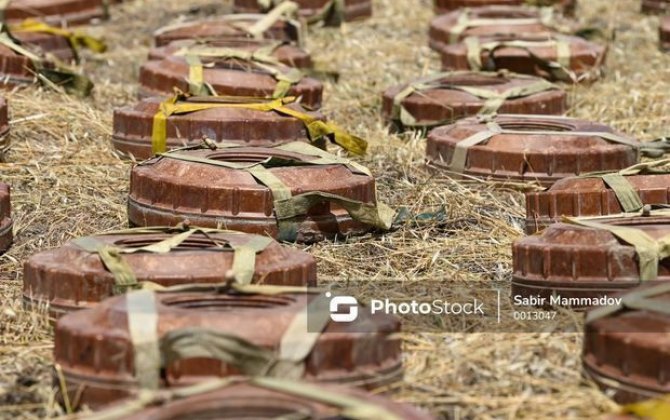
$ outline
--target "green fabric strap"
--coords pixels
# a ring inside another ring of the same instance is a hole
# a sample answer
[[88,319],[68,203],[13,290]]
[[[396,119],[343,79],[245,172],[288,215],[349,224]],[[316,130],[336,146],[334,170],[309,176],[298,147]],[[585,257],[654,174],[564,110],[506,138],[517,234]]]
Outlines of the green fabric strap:
[[670,168],[667,166],[670,165],[670,159],[652,161],[640,163],[615,172],[598,172],[581,175],[575,178],[601,178],[606,185],[614,192],[620,205],[625,213],[636,212],[642,209],[644,204],[637,190],[632,186],[626,177],[638,175],[666,174],[670,173]]
[[635,289],[623,296],[620,305],[616,305],[601,307],[591,311],[587,314],[586,321],[587,324],[628,309],[635,310],[648,311],[664,315],[670,316],[670,306],[666,302],[650,299],[670,292],[670,283],[665,282],[651,287],[640,290]]
[[[141,288],[142,284],[138,282],[133,270],[122,255],[144,252],[159,254],[167,254],[177,247],[194,234],[202,234],[209,238],[209,234],[224,233],[238,235],[245,238],[238,243],[234,242],[218,244],[205,250],[223,252],[234,251],[233,263],[231,268],[236,282],[243,285],[251,283],[255,269],[256,254],[262,251],[273,242],[271,238],[255,235],[248,235],[238,232],[213,229],[201,229],[195,228],[178,233],[154,244],[140,247],[120,247],[106,243],[95,237],[89,237],[77,238],[71,242],[87,252],[98,254],[106,269],[111,272],[115,280],[114,293],[121,294],[133,289]],[[138,235],[174,232],[174,228],[142,228],[113,232],[119,234],[129,234]]]
[[649,281],[656,280],[658,276],[658,266],[660,261],[670,256],[670,234],[656,240],[643,231],[632,227],[601,223],[593,220],[574,218],[565,218],[566,222],[581,226],[608,231],[621,240],[634,247],[639,261],[639,273],[641,281]]
[[455,71],[451,72],[443,72],[420,79],[409,85],[398,93],[393,100],[392,119],[399,121],[406,127],[428,127],[453,122],[454,118],[438,121],[419,121],[402,105],[405,99],[414,94],[422,95],[424,91],[439,89],[463,91],[485,101],[478,113],[480,115],[492,115],[496,113],[506,100],[527,97],[542,92],[559,89],[559,87],[543,79],[521,75],[514,75],[515,78],[533,80],[533,82],[526,85],[516,87],[500,92],[494,88],[467,86],[462,86],[441,82],[445,78],[471,75],[475,73],[486,77],[490,77],[492,81],[500,78],[501,74],[490,72]]
[[[467,52],[467,57],[470,69],[478,71],[484,69],[481,56],[486,51],[492,59],[497,49],[502,48],[518,48],[526,51],[532,59],[546,70],[556,79],[561,81],[572,82],[577,80],[576,76],[570,68],[571,52],[569,43],[561,37],[538,41],[524,41],[520,40],[504,41],[495,41],[487,42],[482,44],[479,38],[473,36],[465,39],[464,42]],[[532,48],[551,47],[556,48],[556,61],[547,60],[534,53]]]
[[[330,319],[328,306],[329,302],[323,293],[314,297],[307,307],[295,316],[284,333],[278,350],[266,349],[230,333],[225,333],[197,327],[185,328],[168,332],[161,340],[162,367],[164,368],[180,360],[195,358],[207,358],[219,360],[233,367],[242,374],[248,376],[265,376],[298,379],[304,375],[305,361]],[[316,326],[312,333],[308,327],[308,316],[310,327]]]
[[624,212],[628,213],[640,210],[644,205],[637,192],[635,189],[626,178],[626,177],[618,173],[613,173],[611,174],[602,175],[602,178],[606,185],[610,187],[614,192],[618,201],[622,207]]
[[474,146],[482,144],[486,142],[494,136],[502,133],[502,129],[497,124],[491,123],[487,123],[487,130],[476,133],[471,136],[470,137],[460,141],[456,145],[451,160],[448,165],[449,169],[455,172],[462,173],[466,168],[469,149]]
[[[452,170],[459,173],[463,172],[467,165],[468,152],[471,147],[484,144],[494,136],[503,134],[522,135],[580,136],[597,137],[601,138],[612,143],[621,144],[629,146],[638,152],[638,161],[640,152],[643,150],[643,145],[637,141],[623,137],[611,132],[566,131],[538,130],[515,130],[502,128],[499,124],[494,121],[487,122],[487,130],[478,132],[469,137],[458,142],[450,161],[447,166]],[[524,115],[525,118],[542,118],[542,116],[534,115]],[[626,200],[631,199],[626,196]]]
[[128,326],[134,354],[134,372],[140,388],[156,390],[160,386],[160,364],[161,360],[158,336],[158,315],[156,309],[156,300],[153,292],[142,290],[130,293],[126,296],[128,320]]
[[177,151],[164,153],[160,157],[205,164],[244,171],[251,175],[261,184],[266,186],[273,193],[274,211],[278,222],[279,240],[291,241],[296,237],[295,225],[290,219],[307,214],[308,210],[317,204],[327,202],[337,204],[344,208],[354,220],[385,230],[391,229],[394,212],[391,208],[380,202],[373,204],[350,199],[341,196],[319,191],[309,192],[293,196],[291,190],[268,169],[273,167],[291,165],[326,165],[339,164],[345,166],[354,173],[362,172],[369,176],[369,170],[348,160],[337,157],[310,145],[299,142],[295,142],[280,146],[274,149],[296,152],[318,157],[314,160],[304,161],[286,161],[282,159],[270,158],[258,163],[246,164],[209,159],[202,157],[186,155]]
[[30,60],[35,71],[37,79],[43,84],[57,91],[63,89],[68,93],[83,97],[88,96],[93,88],[93,83],[86,77],[77,73],[62,63],[56,62],[52,64],[22,46],[8,34],[7,29],[5,25],[0,24],[0,44],[25,57]]
[[670,174],[670,168],[668,167],[670,164],[670,159],[662,159],[653,161],[639,163],[630,167],[620,170],[618,173],[623,176],[643,175],[658,174]]
[[[272,98],[282,98],[287,96],[292,86],[297,84],[304,78],[304,74],[297,68],[286,66],[265,51],[247,51],[230,48],[187,48],[174,52],[175,56],[184,56],[189,66],[189,85],[190,93],[195,96],[217,96],[215,90],[209,84],[205,90],[206,81],[204,75],[204,65],[200,59],[204,57],[219,59],[234,59],[244,61],[265,72],[272,76],[277,82]],[[282,44],[273,44],[275,47]]]

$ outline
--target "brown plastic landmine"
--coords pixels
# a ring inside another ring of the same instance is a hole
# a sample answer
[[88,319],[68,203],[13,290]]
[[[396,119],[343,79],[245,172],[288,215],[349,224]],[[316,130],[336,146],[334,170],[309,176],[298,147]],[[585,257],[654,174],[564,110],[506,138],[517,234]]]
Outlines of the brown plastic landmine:
[[[605,297],[611,298],[623,291],[637,287],[641,284],[639,263],[634,247],[623,242],[607,230],[590,228],[564,223],[558,223],[550,226],[541,233],[524,237],[513,244],[512,296],[530,299],[534,297],[544,298],[543,302],[534,301],[539,307],[550,308],[552,296],[570,299],[597,299]],[[629,217],[599,220],[600,223],[632,227],[643,231],[655,239],[670,233],[670,219],[661,217]],[[670,259],[663,259],[658,266],[658,281],[670,281]],[[576,303],[570,306],[574,309],[584,309],[589,306]]]
[[6,184],[0,182],[0,254],[5,252],[11,247],[13,240],[13,222],[11,218],[11,214],[10,187]]
[[[590,322],[585,325],[582,361],[585,373],[605,392],[619,404],[629,404],[654,399],[665,398],[670,391],[670,362],[670,343],[667,332],[670,328],[670,317],[655,311],[626,309]],[[667,293],[650,299],[664,306],[670,305],[670,297]],[[636,289],[641,291],[651,287],[658,286],[660,282],[649,282]]]
[[670,1],[666,0],[642,0],[641,10],[643,13],[654,14],[665,14],[670,12]]
[[[23,300],[30,307],[37,307],[48,302],[50,318],[55,320],[67,313],[89,308],[114,295],[114,277],[105,267],[98,255],[85,251],[70,241],[63,246],[35,254],[24,264]],[[206,249],[216,244],[211,240],[236,242],[249,236],[223,233],[207,234],[194,234],[181,245],[169,253],[161,254],[144,252],[123,255],[123,259],[128,263],[139,282],[150,281],[166,287],[191,284],[225,283],[227,272],[232,268],[233,252],[220,252]],[[308,253],[282,246],[274,242],[257,254],[253,282],[257,283],[287,286],[316,286],[316,262]],[[147,234],[116,234],[95,236],[102,242],[121,247],[137,247],[159,242],[175,235],[164,233]]]
[[474,8],[490,6],[517,6],[523,4],[523,0],[434,0],[434,7],[435,13],[439,15],[451,12],[463,8]]
[[[371,0],[344,0],[344,21],[355,21],[371,17],[373,8]],[[319,13],[331,0],[293,0],[299,7],[299,13],[301,17],[308,18],[312,17]],[[252,13],[267,12],[259,4],[258,0],[234,0],[233,9],[235,13]]]
[[4,153],[9,149],[10,145],[10,141],[9,134],[10,130],[9,121],[9,114],[7,101],[2,97],[0,97],[0,162],[4,161]]
[[[269,73],[259,69],[252,69],[252,65],[235,59],[226,59],[213,61],[214,67],[206,66],[203,71],[204,81],[212,86],[219,96],[269,97],[273,95],[278,81]],[[189,66],[184,57],[171,56],[163,60],[146,62],[140,69],[140,86],[138,90],[138,97],[143,98],[155,96],[165,96],[173,94],[175,88],[185,92],[189,92],[189,86],[187,81],[189,74]],[[291,87],[287,95],[302,98],[301,103],[309,108],[318,109],[321,105],[323,90],[323,84],[318,80],[305,76],[296,84]],[[206,58],[203,63],[211,63]]]
[[[160,406],[146,409],[127,416],[126,420],[173,420],[189,418],[211,418],[236,419],[248,417],[250,412],[254,414],[254,418],[268,420],[291,416],[303,412],[306,418],[315,419],[335,419],[340,418],[341,411],[325,403],[319,403],[307,398],[303,398],[245,383],[240,383],[214,391],[180,400],[169,401]],[[402,404],[380,396],[363,392],[357,389],[323,384],[314,384],[310,387],[321,394],[325,392],[358,400],[385,410],[402,420],[432,420],[433,417],[406,404]]]
[[[15,31],[11,34],[26,48],[37,55],[44,58],[48,61],[50,56],[64,62],[75,62],[76,56],[67,38],[61,36],[37,32]],[[4,45],[0,45],[0,86],[6,88],[12,88],[16,86],[33,83],[35,79],[35,72],[34,67],[30,59],[16,52]]]
[[[481,58],[484,70],[506,70],[517,73],[534,75],[551,80],[558,80],[546,69],[541,67],[525,49],[506,47],[502,47],[495,50],[492,56],[489,51],[482,51]],[[578,82],[584,79],[591,81],[599,77],[597,71],[604,62],[607,51],[607,48],[591,42],[579,37],[566,35],[558,35],[568,43],[570,51],[570,61],[569,70],[574,73]],[[470,70],[465,41],[444,46],[439,52],[442,60],[442,68],[446,70]],[[553,36],[548,37],[542,34],[500,34],[480,37],[480,43],[512,41],[543,42],[556,37]],[[555,62],[558,58],[557,49],[553,46],[530,46],[530,51],[540,59],[549,62]]]
[[[127,294],[109,299],[88,310],[71,313],[61,318],[55,328],[54,362],[60,366],[70,400],[80,407],[86,405],[94,409],[129,396],[138,390],[134,372],[134,353],[128,325]],[[317,294],[243,295],[231,293],[185,293],[161,293],[156,295],[156,306],[159,340],[169,332],[182,329],[203,329],[230,334],[267,349],[278,350],[282,338],[289,325],[298,314],[303,314]],[[309,381],[341,384],[368,389],[373,389],[399,380],[402,376],[402,357],[399,319],[388,315],[359,311],[358,319],[350,323],[328,322],[305,361],[305,372],[301,378]],[[223,362],[208,358],[193,358],[179,361],[167,367],[161,377],[160,388],[173,388],[190,385],[207,380],[239,374],[237,370]]]
[[[260,184],[246,171],[230,169],[218,166],[166,158],[160,158],[132,168],[128,207],[128,216],[131,224],[137,226],[172,226],[182,222],[195,226],[214,227],[224,226],[229,229],[269,236],[277,238],[279,234],[272,193],[269,188]],[[316,191],[325,192],[368,203],[376,203],[374,177],[353,173],[343,165],[305,165],[276,167],[268,169],[288,187],[293,195]],[[353,220],[344,209],[334,204],[320,203],[311,208],[307,215],[292,219],[295,241],[311,243],[338,236],[361,235],[374,229],[369,226]],[[195,150],[179,152],[189,156],[241,163],[255,163],[273,157],[302,161],[314,160],[313,156],[267,148],[236,148],[213,151],[207,150]]]
[[[185,40],[177,41],[167,46],[150,49],[148,56],[148,60],[163,60],[173,55],[186,47],[191,46],[206,48],[227,48],[251,52],[256,51],[265,47],[276,45],[276,41],[245,39],[219,39],[202,42],[191,40]],[[280,45],[270,54],[279,61],[291,67],[304,68],[313,68],[313,63],[310,54],[298,47],[288,44]]]
[[[444,14],[462,8],[474,8],[490,6],[518,6],[526,3],[522,0],[434,0],[434,9],[436,14]],[[567,16],[574,16],[577,5],[577,0],[545,0],[547,1],[540,0],[540,2],[555,6]]]
[[[562,217],[589,217],[602,216],[623,213],[623,209],[613,190],[609,188],[602,178],[568,178],[557,181],[548,191],[526,193],[526,233],[531,234],[542,230],[552,224],[560,221]],[[638,194],[643,204],[670,204],[670,174],[652,174],[646,175],[625,176]]]
[[[497,134],[485,143],[470,147],[467,154],[467,159],[463,175],[483,178],[489,180],[503,182],[535,182],[547,188],[560,179],[591,172],[610,171],[623,169],[638,163],[638,152],[631,146],[611,142],[595,136],[556,134],[558,135],[536,134]],[[448,170],[457,143],[479,132],[488,131],[487,122],[473,116],[453,124],[436,128],[428,134],[426,152],[428,164],[442,170]],[[603,124],[564,117],[499,115],[494,121],[504,129],[528,131],[541,131],[545,130],[567,132],[571,131],[588,132],[614,132],[611,128]]]
[[659,30],[660,46],[662,50],[666,51],[670,51],[670,16],[666,16],[661,18]]
[[[242,146],[267,147],[298,141],[309,142],[309,137],[304,123],[296,118],[273,112],[267,112],[238,108],[216,108],[182,115],[171,115],[167,121],[167,148],[172,149],[201,143],[203,137],[218,142],[236,143]],[[152,147],[153,120],[164,98],[147,98],[130,107],[126,107],[114,110],[112,143],[116,149],[126,155],[131,155],[138,159],[147,159],[153,156]],[[298,102],[285,105],[289,108],[309,115],[324,122],[325,118],[321,113],[306,111]],[[207,102],[208,98],[190,98],[188,102],[194,102],[199,99]]]
[[105,8],[103,0],[11,0],[4,10],[4,18],[7,23],[17,23],[29,18],[38,19],[47,23],[60,26],[64,23],[69,25],[80,24],[86,24],[97,19],[102,19],[106,17]]
[[[224,17],[222,18],[189,22],[176,26],[169,26],[164,29],[160,29],[155,33],[154,40],[157,47],[165,46],[172,42],[185,39],[203,40],[237,38],[250,38],[249,34]],[[300,39],[300,33],[296,28],[283,20],[279,20],[272,25],[268,30],[263,33],[264,39],[297,43]],[[247,19],[242,19],[237,22],[247,25],[251,25],[256,22],[265,15],[261,14],[249,14]]]
[[[467,27],[459,33],[456,41],[460,41],[469,36],[476,36],[493,35],[503,33],[546,33],[552,31],[540,21],[540,14],[538,10],[522,6],[506,6],[494,5],[480,7],[472,9],[457,10],[437,16],[431,22],[429,32],[429,45],[434,50],[439,51],[447,45],[454,43],[452,33],[463,15],[467,16],[469,21],[480,20],[495,20],[495,24]],[[523,24],[513,24],[512,22],[520,20],[529,20]]]
[[[466,92],[450,89],[423,90],[420,94],[414,93],[403,100],[402,104],[409,113],[416,118],[418,123],[429,121],[453,121],[463,118],[477,115],[484,105],[486,101]],[[497,111],[502,114],[531,114],[560,115],[565,113],[567,109],[567,94],[562,90],[556,89],[537,93],[524,97],[507,99]],[[469,74],[461,74],[446,78],[445,81],[457,86],[463,86],[485,88],[501,92],[509,90],[510,88],[529,85],[537,81],[526,77],[520,78],[510,73],[493,73],[485,74],[473,72]],[[382,100],[382,116],[385,122],[394,124],[401,129],[400,121],[392,121],[394,99],[408,84],[391,87],[384,92]]]

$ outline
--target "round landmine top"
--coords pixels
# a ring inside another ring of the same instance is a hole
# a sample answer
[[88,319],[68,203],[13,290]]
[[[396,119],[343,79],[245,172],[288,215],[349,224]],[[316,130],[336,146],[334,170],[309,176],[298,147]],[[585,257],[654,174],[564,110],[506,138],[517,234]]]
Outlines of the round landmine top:
[[[362,234],[376,229],[370,224],[356,221],[342,206],[328,197],[334,197],[365,203],[369,206],[377,205],[374,178],[341,160],[332,156],[326,161],[311,152],[317,149],[306,144],[293,144],[271,148],[234,148],[215,150],[188,150],[172,152],[134,167],[132,171],[128,208],[129,221],[136,226],[170,226],[183,222],[196,226],[214,227],[225,226],[230,229],[270,236],[289,241],[312,242],[334,237]],[[290,197],[301,196],[309,202],[309,208],[299,212],[283,197],[290,193]],[[252,174],[251,169],[263,170],[269,173],[262,182]],[[269,177],[281,184],[270,189],[267,185]],[[297,146],[307,151],[284,150],[289,146]]]
[[619,296],[621,303],[611,308],[601,308],[588,314],[585,329],[582,359],[585,372],[606,392],[621,404],[626,404],[654,399],[661,399],[670,392],[670,384],[667,379],[670,375],[670,338],[667,333],[670,328],[670,317],[666,309],[670,304],[670,295],[669,284],[664,282],[651,282]]
[[436,14],[444,14],[458,9],[467,8],[478,8],[490,6],[519,6],[525,3],[529,5],[546,7],[547,6],[553,6],[566,15],[573,16],[576,10],[577,0],[526,0],[524,3],[524,0],[434,0],[434,6]]
[[[234,107],[219,107],[170,116],[167,121],[167,148],[171,149],[198,144],[205,138],[219,142],[258,147],[266,147],[289,143],[295,141],[309,141],[309,136],[304,122],[295,117],[273,111],[264,111],[241,108],[239,101],[210,97],[188,98],[177,103],[196,104],[204,102],[222,104],[229,103]],[[133,106],[114,110],[112,143],[116,149],[127,155],[131,155],[138,159],[146,159],[152,156],[152,140],[155,116],[159,111],[163,98],[153,98],[143,100]],[[319,120],[326,120],[322,114],[305,110],[299,103],[290,103],[285,106],[299,113],[304,114]]]
[[[670,174],[645,174],[625,176],[613,173],[602,176],[571,177],[557,181],[550,189],[540,192],[527,192],[526,197],[526,232],[530,234],[543,229],[553,223],[559,222],[563,217],[585,217],[604,216],[639,210],[645,205],[665,205],[670,204]],[[631,201],[623,187],[618,187],[622,183],[631,188],[624,188],[630,190],[637,199]]]
[[[67,62],[72,62],[77,58],[67,38],[62,36],[39,32],[19,31],[12,32],[13,37],[18,41],[17,45],[19,45],[41,59],[46,61],[46,65],[53,65],[50,60],[54,58],[60,61]],[[35,82],[35,67],[30,57],[21,54],[5,45],[0,45],[0,75],[2,79],[1,86],[9,88],[23,84],[29,84]]]
[[[374,415],[380,419],[407,420],[430,420],[434,418],[408,405],[394,402],[390,399],[351,388],[321,384],[306,383],[271,379],[243,379],[183,398],[170,396],[165,397],[157,396],[157,400],[165,402],[161,405],[143,409],[132,403],[120,403],[108,408],[118,413],[120,410],[128,415],[127,420],[169,420],[187,418],[219,418],[223,412],[227,418],[247,418],[251,412],[257,420],[270,420],[301,413],[305,418],[316,419],[329,419],[342,418],[347,408],[351,406],[350,401],[366,407],[366,412]],[[126,404],[131,407],[130,411],[125,410]]]
[[[309,21],[322,17],[326,24],[332,25],[336,25],[344,21],[353,21],[367,18],[372,16],[372,0],[340,0],[344,7],[341,13],[337,12],[336,0],[293,0],[299,7],[299,14]],[[236,13],[248,13],[267,12],[269,9],[264,9],[258,0],[234,0],[234,4],[233,8]]]
[[462,175],[479,177],[494,181],[535,182],[548,187],[561,178],[592,172],[621,170],[638,162],[640,143],[615,132],[604,124],[563,117],[501,115],[493,119],[470,118],[432,130],[428,136],[426,154],[430,165]]
[[575,83],[585,81],[592,81],[599,78],[606,55],[607,48],[578,37],[556,34],[548,36],[541,34],[499,34],[465,38],[462,42],[443,46],[439,52],[442,58],[442,67],[447,70],[487,70],[491,71],[503,69],[518,73],[535,75],[551,80]]
[[542,23],[539,11],[527,7],[517,6],[485,6],[472,9],[461,9],[435,17],[431,23],[429,33],[429,42],[432,49],[439,51],[447,45],[456,43],[469,36],[477,36],[516,33],[546,33],[551,30]]
[[[583,219],[576,223],[558,223],[550,226],[541,233],[525,237],[515,242],[513,246],[513,264],[512,295],[516,298],[539,298],[543,301],[534,301],[534,306],[550,307],[555,306],[571,307],[577,309],[600,305],[603,299],[610,300],[620,291],[637,287],[645,280],[670,280],[670,262],[667,258],[642,266],[635,246],[623,238],[617,229],[639,232],[651,242],[670,234],[670,217],[615,217],[609,219],[598,221]],[[643,267],[658,274],[641,271]]]
[[312,59],[309,53],[296,46],[279,42],[266,40],[238,39],[219,39],[217,40],[200,41],[194,40],[182,40],[173,42],[167,46],[151,49],[148,56],[149,60],[162,60],[174,55],[182,55],[188,52],[198,53],[198,51],[205,52],[210,49],[228,49],[239,50],[247,52],[269,55],[286,65],[299,68],[309,68],[313,67]]
[[382,114],[385,121],[393,124],[398,128],[433,127],[478,114],[494,114],[492,113],[560,115],[567,110],[567,95],[563,90],[541,78],[504,72],[495,73],[479,72],[447,72],[436,75],[417,79],[408,84],[391,87],[383,93]]
[[195,284],[224,283],[237,275],[232,270],[237,256],[233,248],[258,242],[255,259],[245,279],[256,283],[290,286],[316,285],[316,263],[309,254],[282,246],[272,240],[238,232],[217,231],[202,233],[195,231],[187,238],[174,246],[167,252],[160,253],[135,250],[175,239],[186,231],[154,228],[145,232],[131,231],[100,235],[68,242],[64,246],[35,254],[25,263],[23,292],[25,302],[36,307],[40,304],[48,303],[50,316],[56,319],[68,312],[89,308],[116,293],[125,291],[119,282],[118,274],[106,267],[104,254],[88,247],[89,242],[115,250],[138,282],[151,282],[165,287]]
[[490,6],[514,6],[523,4],[523,0],[434,0],[434,8],[436,14],[444,14],[456,10],[464,8],[476,8]]
[[[182,387],[218,377],[226,377],[257,371],[266,373],[285,364],[275,365],[278,360],[296,357],[295,366],[305,368],[298,376],[309,381],[344,384],[366,388],[375,388],[399,380],[402,373],[400,327],[400,321],[389,315],[372,314],[361,309],[356,320],[349,323],[336,323],[327,315],[328,301],[322,293],[278,293],[273,287],[267,294],[228,292],[206,292],[154,293],[141,291],[109,299],[88,310],[71,313],[59,319],[55,331],[54,361],[61,367],[66,389],[78,398],[69,400],[94,408],[130,396],[138,391],[139,381],[145,381],[149,373],[139,365],[143,360],[134,356],[136,346],[141,345],[130,332],[143,327],[143,315],[155,313],[156,327],[147,334],[156,332],[161,358],[161,377],[158,385],[162,388]],[[195,356],[188,352],[189,342],[199,343],[212,350]],[[318,318],[317,326],[308,332],[303,321],[310,323],[309,316]],[[237,342],[240,352],[231,349],[226,343]],[[309,345],[312,335],[319,334],[314,345]],[[128,309],[142,306],[142,313]],[[295,353],[305,347],[304,357]],[[250,356],[258,363],[252,366]]]
[[[212,88],[218,96],[236,96],[265,98],[279,95],[278,87],[287,81],[290,86],[284,95],[289,96],[301,97],[301,103],[311,108],[315,109],[321,106],[323,87],[322,83],[312,78],[300,74],[298,70],[280,63],[270,64],[253,59],[228,57],[224,58],[210,58],[201,58],[203,64],[202,73],[202,83]],[[149,61],[140,68],[140,80],[139,97],[144,98],[154,96],[164,96],[172,94],[176,88],[184,92],[189,91],[189,77],[192,68],[185,57],[173,55],[163,60]]]
[[101,19],[106,17],[105,5],[103,0],[10,0],[4,9],[4,18],[7,23],[13,23],[20,22],[26,19],[33,18],[55,25],[60,25],[64,23],[69,25],[78,24],[85,24],[96,19]]
[[[266,15],[262,14],[247,14],[239,15],[233,14],[215,18],[211,20],[202,20],[167,26],[158,30],[154,34],[155,43],[157,47],[165,46],[172,42],[185,39],[204,40],[239,38],[254,38],[250,31],[254,24],[258,22]],[[301,27],[299,22],[283,19],[279,19],[260,35],[265,39],[298,43],[301,38]]]

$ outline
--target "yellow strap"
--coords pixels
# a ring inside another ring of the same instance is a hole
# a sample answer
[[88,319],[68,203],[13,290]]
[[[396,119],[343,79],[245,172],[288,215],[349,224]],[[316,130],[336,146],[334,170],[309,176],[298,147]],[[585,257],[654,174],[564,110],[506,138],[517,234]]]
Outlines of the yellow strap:
[[323,138],[329,138],[346,150],[358,155],[364,155],[368,146],[366,141],[345,131],[333,123],[322,121],[308,114],[290,108],[284,105],[295,102],[295,98],[291,97],[264,102],[260,99],[251,99],[249,103],[232,102],[185,102],[180,100],[180,96],[178,95],[167,100],[160,105],[158,112],[154,115],[152,133],[152,153],[157,154],[164,153],[167,149],[167,119],[173,115],[181,115],[216,108],[237,108],[254,110],[264,112],[275,112],[295,118],[303,122],[307,130],[310,141],[314,143]]
[[625,405],[622,410],[622,414],[631,414],[643,419],[650,420],[665,420],[670,419],[670,396],[664,396],[657,399],[646,401]]
[[101,53],[105,52],[107,48],[104,41],[86,34],[80,31],[74,31],[51,26],[43,22],[31,19],[27,19],[19,24],[14,25],[10,25],[10,31],[37,32],[46,33],[67,38],[73,48],[77,50],[83,47],[87,48],[97,53]]

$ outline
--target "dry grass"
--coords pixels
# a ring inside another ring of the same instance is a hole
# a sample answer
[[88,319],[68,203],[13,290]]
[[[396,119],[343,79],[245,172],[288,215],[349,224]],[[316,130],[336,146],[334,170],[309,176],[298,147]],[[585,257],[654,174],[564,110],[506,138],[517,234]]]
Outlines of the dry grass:
[[[27,418],[57,415],[50,379],[52,334],[38,315],[22,311],[20,300],[22,262],[34,252],[61,244],[72,237],[124,226],[129,164],[116,160],[109,145],[113,107],[132,103],[138,68],[150,44],[152,30],[185,14],[206,15],[225,10],[224,1],[137,0],[115,8],[112,20],[92,29],[107,36],[111,50],[100,57],[88,57],[84,65],[98,83],[94,98],[82,101],[33,88],[7,94],[11,107],[13,148],[0,168],[2,181],[12,185],[16,244],[0,261],[0,417],[18,416]],[[309,249],[318,259],[324,283],[350,284],[367,297],[379,292],[381,278],[420,288],[426,297],[441,293],[460,283],[487,280],[508,286],[511,261],[510,243],[522,234],[523,198],[519,192],[496,190],[485,184],[463,184],[428,172],[422,167],[423,140],[410,136],[389,135],[379,119],[380,91],[386,87],[439,68],[437,56],[427,48],[426,27],[432,15],[428,1],[376,0],[375,18],[336,29],[313,29],[309,45],[321,66],[341,71],[340,84],[327,86],[325,111],[344,126],[368,138],[373,148],[365,161],[379,177],[381,196],[393,206],[408,205],[416,212],[446,207],[447,221],[418,229],[406,228],[385,236],[314,245]],[[437,414],[459,418],[591,418],[616,407],[580,376],[580,334],[466,333],[462,334],[406,333],[406,382],[391,391],[398,399],[418,404]],[[658,18],[638,15],[638,0],[582,0],[580,20],[617,30],[617,39],[611,46],[607,79],[594,85],[571,89],[572,115],[602,121],[647,140],[664,134],[670,119],[670,56],[657,52],[656,33]],[[576,324],[572,316],[563,313],[560,320],[563,326]]]

